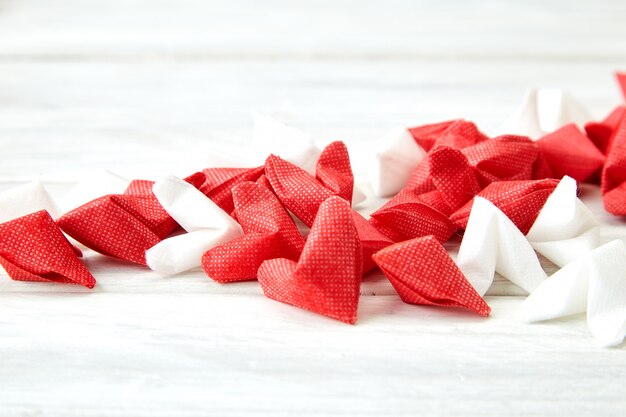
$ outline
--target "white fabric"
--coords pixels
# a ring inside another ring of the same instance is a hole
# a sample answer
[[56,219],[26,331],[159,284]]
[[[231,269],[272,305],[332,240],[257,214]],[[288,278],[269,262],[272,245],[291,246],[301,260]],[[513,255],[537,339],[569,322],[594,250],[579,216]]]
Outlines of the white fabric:
[[311,174],[315,176],[315,170],[321,151],[314,143],[312,137],[308,134],[292,127],[286,125],[278,120],[258,114],[254,114],[254,127],[252,139],[252,149],[259,159],[259,164],[263,163],[266,157],[270,154],[276,155],[302,168]]
[[572,98],[567,92],[557,89],[547,88],[545,89],[531,89],[527,91],[521,104],[498,129],[497,134],[512,134],[528,136],[533,139],[537,139],[569,123],[574,123],[581,127],[592,118],[585,108]]
[[575,180],[566,176],[559,183],[544,205],[533,225],[526,236],[533,248],[558,266],[562,267],[572,261],[579,258],[600,245],[600,233],[599,224],[591,212],[577,196],[577,184]]
[[38,181],[35,181],[15,187],[0,193],[0,224],[41,210],[47,210],[50,215],[55,219],[59,216],[59,211],[57,207],[42,183]]
[[70,211],[91,201],[102,196],[110,194],[122,194],[128,186],[130,181],[110,171],[104,170],[103,171],[95,172],[82,177],[80,181],[65,193],[58,201],[63,213]]
[[200,266],[202,255],[205,251],[229,241],[243,234],[240,225],[211,200],[190,184],[172,175],[156,182],[153,187],[153,192],[163,207],[188,233],[166,239],[146,251],[146,260],[149,267],[158,272],[165,274],[176,274]]
[[374,195],[381,197],[390,197],[396,194],[405,187],[410,178],[412,172],[418,164],[424,157],[426,153],[416,142],[407,129],[403,127],[398,127],[389,131],[376,142],[374,151],[375,153],[371,168],[368,172],[369,178]]
[[530,322],[547,320],[579,313],[587,312],[587,321],[591,332],[601,346],[607,347],[621,344],[626,334],[626,245],[620,240],[614,240],[592,251],[567,265],[541,284],[524,302],[524,315],[526,320]]
[[[254,127],[251,146],[251,164],[256,165],[262,165],[269,154],[276,155],[298,166],[314,176],[317,163],[322,152],[314,143],[311,135],[287,125],[275,119],[255,113],[254,118]],[[355,185],[353,190],[352,205],[356,206],[365,200],[366,196],[360,188]]]
[[543,281],[547,278],[532,247],[521,232],[505,214],[488,200],[477,196],[474,200],[465,232],[459,250],[457,261],[459,267],[469,281],[480,295],[484,295],[492,284],[495,271],[523,289],[530,293]]

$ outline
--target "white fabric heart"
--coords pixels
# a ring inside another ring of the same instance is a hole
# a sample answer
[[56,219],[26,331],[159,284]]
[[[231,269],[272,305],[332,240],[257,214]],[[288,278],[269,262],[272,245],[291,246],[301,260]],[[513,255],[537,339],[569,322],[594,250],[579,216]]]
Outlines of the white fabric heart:
[[410,178],[411,174],[420,161],[425,157],[426,153],[417,143],[407,129],[403,127],[398,127],[389,131],[376,142],[375,147],[375,154],[373,159],[371,168],[368,172],[369,176],[369,180],[374,194],[379,197],[389,197],[394,195],[404,188]]
[[587,312],[587,321],[591,332],[601,346],[606,347],[621,344],[626,334],[626,246],[622,240],[614,240],[591,251],[586,255],[566,265],[541,284],[524,302],[524,316],[527,321],[532,322],[547,320],[579,313]]
[[211,200],[190,184],[174,176],[169,176],[153,184],[153,192],[162,206],[188,233],[167,238],[146,251],[146,258],[147,264],[152,270],[165,274],[176,274],[200,266],[203,253],[212,248],[227,242],[243,234],[241,226],[232,218]]
[[35,181],[12,188],[0,193],[0,223],[6,222],[22,216],[42,210],[46,210],[55,219],[59,217],[59,210],[47,190],[40,181]]
[[459,267],[469,281],[480,295],[484,295],[492,284],[496,272],[530,293],[547,278],[540,264],[536,254],[523,234],[505,214],[491,202],[481,197],[476,196],[474,200],[465,232],[459,250],[457,261]]
[[521,104],[513,113],[499,128],[496,133],[501,134],[512,134],[528,136],[532,139],[537,139],[569,123],[574,123],[581,127],[592,119],[587,110],[566,92],[559,89],[546,88],[544,89],[531,89],[527,91]]
[[600,245],[600,231],[599,224],[591,212],[577,196],[577,184],[575,180],[566,176],[559,183],[544,205],[533,225],[526,236],[533,248],[561,268],[570,262],[583,256]]

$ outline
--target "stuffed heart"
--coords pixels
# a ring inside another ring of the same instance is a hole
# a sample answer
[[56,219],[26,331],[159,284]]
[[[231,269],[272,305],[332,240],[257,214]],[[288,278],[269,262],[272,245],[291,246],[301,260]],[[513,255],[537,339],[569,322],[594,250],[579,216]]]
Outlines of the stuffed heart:
[[80,284],[92,289],[96,282],[94,278],[80,261],[67,239],[56,224],[47,211],[43,210],[0,224],[0,263],[12,279],[23,281],[44,281]]
[[473,311],[483,316],[489,316],[490,308],[467,280],[438,240],[431,235],[394,244],[374,254],[374,260],[388,278],[404,302],[412,304],[434,305],[448,307],[462,307]]
[[264,261],[258,271],[258,279],[266,296],[275,300],[296,306],[351,324],[356,322],[359,293],[362,271],[361,246],[357,230],[354,225],[352,211],[348,203],[343,199],[333,196],[322,203],[301,255],[297,262],[283,258]]

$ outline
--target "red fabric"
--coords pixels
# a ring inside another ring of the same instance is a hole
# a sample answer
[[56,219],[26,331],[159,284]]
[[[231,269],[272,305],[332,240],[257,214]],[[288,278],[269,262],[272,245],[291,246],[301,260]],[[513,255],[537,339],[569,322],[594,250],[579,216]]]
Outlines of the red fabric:
[[317,179],[301,168],[274,155],[270,155],[265,162],[265,176],[271,185],[272,189],[284,206],[309,227],[311,226],[321,203],[333,195],[344,197],[348,194],[347,190],[350,189],[348,201],[351,201],[353,181],[348,158],[347,151],[343,145],[336,142],[329,145],[321,154],[322,163],[317,165],[317,174],[325,183],[332,187],[332,189],[327,188]]
[[474,123],[459,119],[409,128],[408,130],[418,144],[428,153],[436,145],[444,145],[459,148],[466,147],[487,139],[485,135],[480,132]]
[[417,237],[433,235],[441,242],[445,242],[456,231],[456,227],[452,224],[447,215],[427,205],[422,198],[406,187],[386,204],[371,215],[370,223],[383,234],[395,242],[399,242]]
[[538,144],[523,136],[503,135],[461,150],[475,170],[476,177],[483,188],[493,181],[516,180],[529,180],[533,178],[533,167],[539,153]]
[[258,271],[258,279],[266,296],[275,300],[303,308],[351,324],[355,323],[357,316],[357,310],[362,271],[361,247],[358,233],[354,225],[352,211],[348,202],[339,197],[333,196],[324,202],[320,207],[302,253],[298,262],[282,258],[264,261]]
[[361,243],[362,251],[363,266],[362,269],[364,274],[376,267],[372,257],[373,254],[386,247],[394,243],[393,241],[381,233],[361,215],[357,212],[353,210],[353,220]]
[[[133,180],[123,195],[109,195],[98,198],[65,214],[57,222],[63,231],[86,246],[100,253],[139,264],[146,265],[145,251],[171,234],[179,226],[176,222],[163,208],[152,191],[153,182],[145,180]],[[196,187],[203,181],[203,175],[196,173],[184,179]]]
[[[426,150],[430,152],[440,146],[445,146],[460,149],[475,145],[489,139],[477,129],[476,124],[462,120],[454,120],[456,121],[447,122],[410,129],[410,131],[418,143]],[[434,185],[430,176],[430,164],[428,159],[424,158],[418,165],[413,172],[407,186],[418,194],[422,194],[434,190]]]
[[433,305],[445,307],[460,307],[468,309],[486,317],[490,314],[490,308],[467,280],[438,240],[431,236],[427,236],[395,244],[380,251],[373,256],[374,260],[388,278],[403,301],[410,304],[416,304]]
[[88,288],[93,288],[96,283],[94,278],[80,261],[72,247],[57,225],[47,211],[43,210],[0,224],[0,263],[12,279],[22,281],[36,281],[80,284]]
[[263,167],[255,168],[208,168],[203,170],[205,177],[205,181],[199,188],[201,191],[227,213],[232,213],[234,209],[232,193],[233,188],[239,184],[248,181],[257,181],[262,175],[264,171]]
[[609,212],[616,215],[626,215],[626,117],[622,117],[621,121],[615,130],[610,140],[610,145],[605,165],[602,174],[602,183],[601,187],[603,195],[603,201],[605,209]]
[[347,148],[343,142],[333,142],[323,149],[316,166],[316,179],[323,185],[337,195],[343,198],[348,202],[352,202],[352,198],[354,185],[354,179]]
[[626,100],[626,73],[622,73],[618,72],[617,74],[616,72],[616,77],[621,90],[624,97]]
[[[520,181],[505,181],[493,182],[476,195],[491,201],[497,207],[521,230],[523,234],[527,234],[545,203],[547,199],[559,183],[558,179],[544,179],[540,180]],[[473,198],[452,215],[450,219],[454,224],[460,228],[465,229],[468,221],[473,203]]]
[[541,152],[556,179],[561,178],[566,175],[571,177],[580,182],[585,181],[604,164],[605,157],[585,134],[581,132],[575,124],[568,124],[553,132],[542,137],[538,142]]
[[470,165],[467,159],[460,150],[449,147],[439,147],[430,152],[428,156],[429,170],[429,174],[435,187],[441,194],[445,203],[451,211],[455,211],[472,198],[480,191],[481,187],[477,180],[473,169]]
[[612,111],[602,122],[590,122],[585,125],[585,129],[588,136],[596,146],[603,154],[607,155],[610,144],[611,137],[622,119],[626,116],[626,106],[619,106]]
[[232,192],[236,218],[244,231],[244,235],[208,251],[203,255],[202,266],[209,277],[218,282],[225,283],[252,279],[256,279],[258,269],[265,260],[276,258],[285,258],[297,261],[304,246],[305,241],[288,213],[270,190],[259,184],[250,182],[244,182],[235,187]]

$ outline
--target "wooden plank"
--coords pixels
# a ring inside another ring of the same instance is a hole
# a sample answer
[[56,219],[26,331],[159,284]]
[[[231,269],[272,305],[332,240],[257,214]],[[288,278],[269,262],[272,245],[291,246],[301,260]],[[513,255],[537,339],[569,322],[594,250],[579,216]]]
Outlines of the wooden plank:
[[626,404],[622,391],[626,378],[626,349],[596,349],[582,317],[542,324],[528,325],[520,322],[521,299],[490,297],[494,317],[486,320],[462,312],[405,305],[396,296],[362,297],[358,325],[350,326],[254,295],[194,294],[91,294],[35,295],[3,294],[0,306],[0,352],[2,356],[0,401],[2,412],[13,415],[80,416],[165,416],[169,415],[194,416],[208,412],[221,415],[374,415],[435,415],[502,416],[562,415],[575,416],[620,416]]
[[478,57],[483,60],[498,59],[561,60],[583,62],[590,58],[607,59],[626,56],[626,29],[622,23],[626,14],[624,2],[618,0],[589,2],[533,1],[511,4],[494,1],[470,2],[451,0],[436,2],[403,0],[377,1],[352,0],[339,2],[328,0],[309,0],[295,3],[287,1],[266,1],[261,8],[251,0],[181,0],[177,1],[119,0],[100,2],[38,0],[2,1],[0,8],[0,55],[7,57],[81,58],[134,59],[149,59],[166,55],[177,59],[261,57],[330,60],[357,59],[396,59],[408,56],[435,59]]

